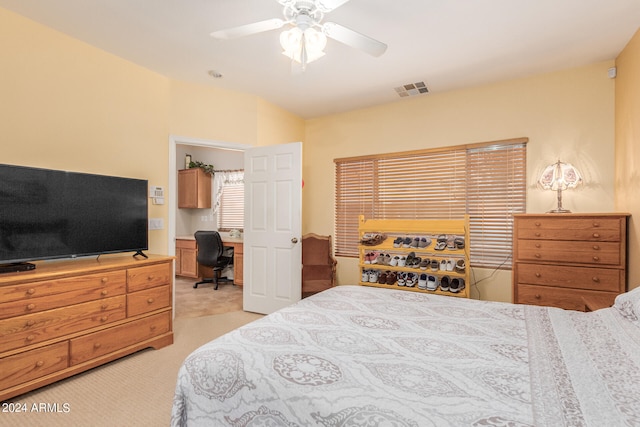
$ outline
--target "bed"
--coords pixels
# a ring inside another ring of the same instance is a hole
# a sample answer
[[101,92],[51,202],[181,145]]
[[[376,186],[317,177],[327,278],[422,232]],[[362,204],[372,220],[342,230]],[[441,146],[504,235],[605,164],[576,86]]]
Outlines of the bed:
[[472,300],[398,290],[341,285],[322,292],[233,331],[200,347],[187,357],[179,371],[171,417],[172,426],[523,426],[639,426],[640,420],[640,288],[617,297],[614,307],[586,313],[554,308]]

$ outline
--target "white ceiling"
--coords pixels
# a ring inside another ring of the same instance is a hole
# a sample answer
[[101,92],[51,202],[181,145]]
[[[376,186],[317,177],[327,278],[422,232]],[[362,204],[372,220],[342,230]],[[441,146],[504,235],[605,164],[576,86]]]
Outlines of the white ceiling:
[[[432,93],[579,66],[615,58],[640,26],[640,0],[351,0],[325,16],[325,21],[333,21],[388,44],[386,54],[376,58],[330,39],[323,58],[310,64],[303,73],[281,54],[278,30],[222,42],[208,36],[212,31],[282,16],[282,6],[275,0],[0,0],[0,7],[10,10],[171,78],[255,94],[304,118],[308,118],[390,102],[403,102],[393,88],[403,84],[424,81]],[[224,74],[222,79],[214,79],[207,74],[210,69]]]

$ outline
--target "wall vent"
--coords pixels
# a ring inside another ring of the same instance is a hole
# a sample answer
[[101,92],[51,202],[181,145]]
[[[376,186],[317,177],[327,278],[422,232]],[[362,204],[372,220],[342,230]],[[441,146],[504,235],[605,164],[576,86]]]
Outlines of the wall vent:
[[420,82],[412,83],[401,86],[394,88],[400,97],[406,97],[429,93],[429,91],[425,83],[422,81]]

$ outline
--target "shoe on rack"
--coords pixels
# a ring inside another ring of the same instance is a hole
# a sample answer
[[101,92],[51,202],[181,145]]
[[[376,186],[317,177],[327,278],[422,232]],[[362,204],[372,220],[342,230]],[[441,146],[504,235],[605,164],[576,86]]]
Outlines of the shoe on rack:
[[407,248],[409,248],[411,244],[412,240],[410,237],[406,237],[403,241],[402,247]]
[[461,236],[456,236],[454,239],[454,244],[457,249],[464,249],[465,245],[465,238]]
[[411,267],[415,269],[418,269],[422,261],[421,257],[414,257]]
[[379,276],[379,272],[376,270],[371,270],[369,274],[369,282],[372,283],[376,283],[378,280]]
[[369,282],[369,270],[363,270],[362,275],[362,282]]
[[447,261],[446,259],[442,259],[440,262],[439,266],[439,270],[443,271],[447,271]]
[[412,241],[410,245],[410,247],[414,248],[418,248],[419,246],[420,241],[419,237],[415,237]]
[[390,265],[391,259],[391,255],[387,253],[385,254],[384,255],[384,265]]
[[431,239],[427,237],[421,237],[420,240],[419,244],[419,248],[424,248],[428,247],[431,243]]
[[428,275],[427,279],[426,288],[427,290],[434,291],[437,289],[438,285],[438,281],[437,277],[432,275]]
[[452,259],[448,259],[446,262],[446,271],[453,271],[454,269],[454,261]]
[[440,280],[440,289],[443,291],[449,291],[450,289],[450,282],[451,280],[449,276],[443,276]]
[[447,242],[438,241],[434,249],[438,251],[441,251],[445,249],[447,244],[445,243]]
[[405,282],[405,286],[408,287],[414,287],[416,284],[418,279],[416,274],[414,273],[408,273],[407,276],[407,278]]
[[394,272],[389,272],[387,275],[386,284],[389,285],[393,285],[396,283],[397,279],[397,274]]
[[397,285],[401,287],[404,287],[406,282],[406,273],[404,272],[399,272],[397,276]]
[[420,274],[418,282],[418,288],[424,290],[426,290],[427,282],[427,274],[423,273],[421,274]]
[[398,264],[400,257],[398,256],[395,256],[391,257],[389,264],[391,266],[398,266]]
[[381,274],[380,272],[377,282],[379,284],[386,284],[387,276],[387,272],[382,272]]
[[401,247],[404,239],[402,237],[398,237],[394,240],[393,245],[393,247],[397,248]]
[[429,267],[431,263],[430,259],[426,258],[420,262],[419,267],[421,270],[425,270]]
[[406,266],[406,260],[407,260],[405,256],[400,256],[398,261],[397,266],[402,267]]
[[432,260],[431,261],[431,271],[438,271],[439,265],[439,264],[438,260],[434,259]]
[[457,293],[459,292],[465,288],[464,279],[460,278],[453,278],[451,281],[450,287],[449,291],[453,293]]
[[378,258],[380,254],[379,252],[371,252],[370,255],[370,264],[377,264],[378,262]]
[[464,272],[466,267],[465,266],[465,260],[463,259],[461,259],[456,262],[455,269],[460,272]]

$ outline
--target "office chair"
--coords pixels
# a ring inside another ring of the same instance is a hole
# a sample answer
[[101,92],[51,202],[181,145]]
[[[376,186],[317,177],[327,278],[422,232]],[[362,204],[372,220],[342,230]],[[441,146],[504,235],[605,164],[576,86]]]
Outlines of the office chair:
[[194,234],[198,248],[197,259],[198,264],[212,268],[213,277],[211,279],[205,278],[203,273],[203,280],[194,284],[194,288],[203,283],[215,283],[214,291],[218,289],[218,283],[221,281],[234,283],[232,279],[220,277],[221,271],[227,267],[233,265],[233,256],[223,256],[225,248],[219,233],[216,231],[196,231]]

